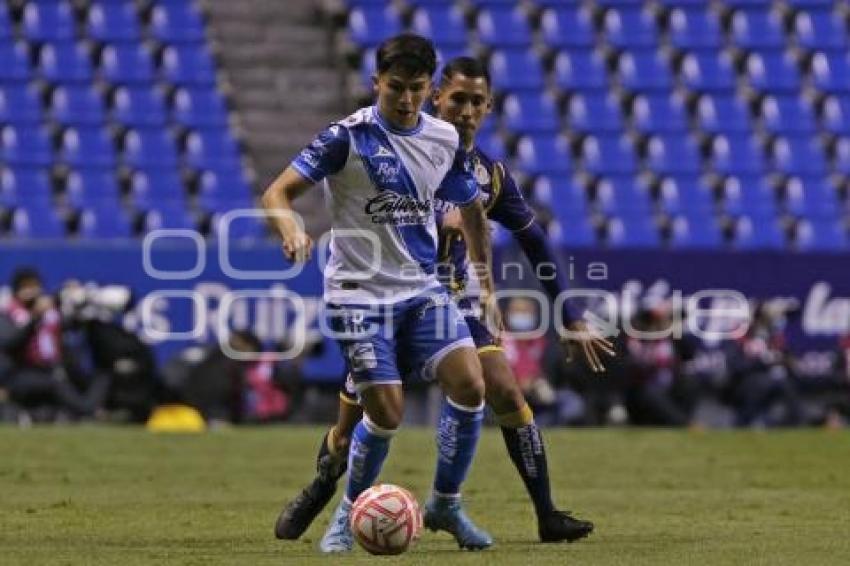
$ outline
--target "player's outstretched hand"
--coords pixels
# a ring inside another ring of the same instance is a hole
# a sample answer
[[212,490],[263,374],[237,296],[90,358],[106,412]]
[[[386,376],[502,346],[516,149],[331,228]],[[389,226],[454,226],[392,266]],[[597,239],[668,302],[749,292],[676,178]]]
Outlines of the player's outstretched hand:
[[561,344],[565,348],[568,362],[573,359],[575,351],[579,350],[593,372],[600,373],[605,371],[605,367],[602,361],[602,354],[609,357],[616,356],[614,346],[608,339],[604,338],[596,328],[585,320],[577,320],[570,324],[567,329],[569,333],[561,338]]
[[290,237],[283,240],[283,249],[286,256],[290,261],[297,262],[303,262],[308,260],[312,251],[313,243],[312,239],[305,232],[297,232]]

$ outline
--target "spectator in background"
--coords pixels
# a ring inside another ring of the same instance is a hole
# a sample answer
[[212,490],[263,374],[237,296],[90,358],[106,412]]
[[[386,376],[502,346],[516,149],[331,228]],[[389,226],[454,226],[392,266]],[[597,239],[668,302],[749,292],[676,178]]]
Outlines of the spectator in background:
[[[692,424],[692,416],[698,397],[693,383],[681,373],[681,361],[677,344],[670,335],[656,337],[629,335],[626,339],[625,382],[625,393],[626,407],[633,425],[688,426]],[[636,330],[648,333],[660,333],[671,328],[672,320],[671,314],[666,306],[659,305],[652,309],[643,309],[636,314],[632,326]]]
[[21,268],[13,274],[11,285],[13,296],[5,311],[0,314],[0,346],[10,362],[6,386],[10,399],[17,405],[26,409],[45,408],[53,413],[57,410],[65,412],[71,417],[92,416],[97,408],[96,395],[87,395],[78,390],[69,380],[63,364],[62,321],[52,297],[44,293],[42,281],[38,272],[31,268]]
[[728,345],[727,361],[729,369],[729,387],[727,395],[736,413],[736,426],[790,426],[802,424],[801,404],[795,381],[790,355],[786,347],[783,318],[772,313],[761,304],[754,308],[753,322],[744,336]]

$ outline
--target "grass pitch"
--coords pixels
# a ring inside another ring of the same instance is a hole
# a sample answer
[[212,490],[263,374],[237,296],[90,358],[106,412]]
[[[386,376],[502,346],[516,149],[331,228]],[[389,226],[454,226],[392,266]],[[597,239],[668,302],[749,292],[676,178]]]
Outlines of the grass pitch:
[[[595,522],[598,529],[589,539],[573,544],[538,545],[532,511],[496,430],[487,430],[465,491],[470,515],[493,533],[497,544],[486,553],[461,553],[448,535],[425,532],[418,546],[404,556],[380,560],[416,564],[566,564],[603,565],[718,564],[850,564],[850,436],[844,432],[690,432],[614,430],[551,430],[546,432],[554,490],[558,503]],[[331,510],[327,509],[300,542],[279,542],[271,531],[280,506],[311,476],[315,449],[322,429],[288,427],[228,430],[197,436],[154,435],[138,429],[74,427],[0,430],[0,564],[98,564],[128,566],[132,564],[372,564],[376,559],[358,548],[348,557],[326,558],[315,550]],[[381,480],[410,487],[422,499],[427,493],[434,466],[432,431],[411,429],[397,435]]]

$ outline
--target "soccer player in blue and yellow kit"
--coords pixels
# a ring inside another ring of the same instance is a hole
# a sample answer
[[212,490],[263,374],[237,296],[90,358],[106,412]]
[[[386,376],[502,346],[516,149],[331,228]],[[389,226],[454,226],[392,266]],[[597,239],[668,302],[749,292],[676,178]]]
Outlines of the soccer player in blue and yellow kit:
[[[593,529],[592,523],[572,517],[568,512],[558,510],[552,500],[544,443],[531,411],[518,386],[498,340],[479,319],[475,297],[464,292],[468,283],[475,280],[467,275],[467,241],[457,227],[453,206],[449,202],[438,216],[441,221],[440,248],[441,262],[449,265],[450,280],[446,281],[466,318],[483,367],[486,387],[485,396],[499,423],[507,449],[533,501],[538,521],[538,534],[542,542],[573,541],[588,535]],[[450,61],[443,69],[440,85],[433,98],[437,116],[452,123],[458,130],[462,143],[471,154],[475,176],[488,217],[510,230],[535,269],[543,263],[557,264],[556,258],[530,208],[504,165],[493,161],[474,144],[475,135],[492,106],[491,84],[486,67],[475,58],[461,57]],[[317,463],[318,474],[311,484],[284,508],[276,524],[276,536],[291,540],[299,537],[334,494],[336,482],[345,473],[345,455],[350,442],[352,428],[359,418],[360,408],[350,386],[340,393],[340,411],[336,425],[327,433],[320,447]],[[600,336],[565,305],[562,319],[570,333],[562,341],[567,349],[579,349],[593,372],[605,371],[600,355],[614,355],[611,343]],[[540,281],[552,301],[567,287],[565,277],[556,270],[556,278]]]

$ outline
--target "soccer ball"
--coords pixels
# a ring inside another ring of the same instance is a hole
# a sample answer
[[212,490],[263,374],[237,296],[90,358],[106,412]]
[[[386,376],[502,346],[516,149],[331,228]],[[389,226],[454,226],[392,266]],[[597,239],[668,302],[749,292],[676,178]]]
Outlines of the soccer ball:
[[417,501],[413,495],[405,489],[394,485],[384,484],[374,486],[360,494],[352,506],[350,518],[351,529],[356,540],[363,548],[372,554],[381,555],[392,555],[404,553],[419,537],[423,522],[422,515]]

